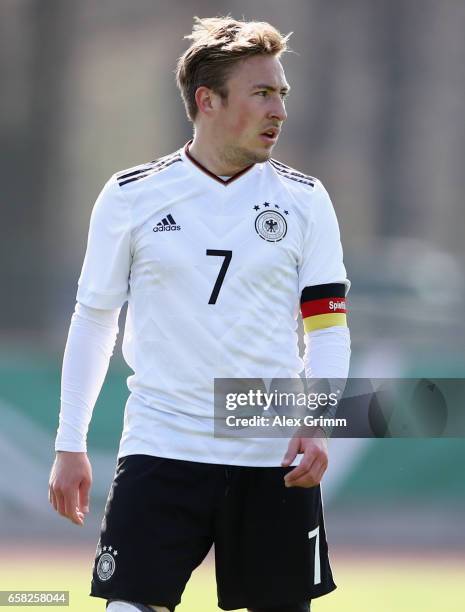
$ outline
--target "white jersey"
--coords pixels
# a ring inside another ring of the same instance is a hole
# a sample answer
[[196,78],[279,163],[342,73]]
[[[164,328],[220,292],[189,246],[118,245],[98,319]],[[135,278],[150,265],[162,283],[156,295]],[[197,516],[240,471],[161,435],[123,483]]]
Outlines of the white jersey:
[[347,282],[336,216],[327,193],[319,181],[274,160],[256,164],[225,181],[207,171],[190,157],[187,146],[157,161],[115,174],[106,184],[95,205],[91,219],[87,249],[76,299],[87,306],[103,309],[116,308],[129,301],[123,344],[123,356],[134,374],[128,378],[129,391],[119,455],[144,454],[194,461],[242,465],[279,466],[289,442],[285,439],[216,438],[213,433],[213,387],[215,378],[296,378],[304,367],[298,351],[297,320],[303,288]]

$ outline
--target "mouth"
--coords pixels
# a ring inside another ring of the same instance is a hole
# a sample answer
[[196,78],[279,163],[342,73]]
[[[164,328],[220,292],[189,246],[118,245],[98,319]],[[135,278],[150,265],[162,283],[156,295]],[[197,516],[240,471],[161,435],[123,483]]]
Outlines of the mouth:
[[278,139],[280,131],[278,128],[273,127],[266,130],[260,134],[260,138],[269,144],[275,144]]

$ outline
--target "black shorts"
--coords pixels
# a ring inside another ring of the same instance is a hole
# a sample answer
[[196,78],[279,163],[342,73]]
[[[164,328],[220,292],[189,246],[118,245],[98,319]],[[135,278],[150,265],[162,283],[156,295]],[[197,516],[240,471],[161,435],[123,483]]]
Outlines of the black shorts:
[[285,487],[283,477],[292,468],[228,466],[161,458],[144,455],[132,455],[119,459],[114,480],[109,494],[94,566],[91,595],[108,599],[119,599],[150,605],[166,606],[172,611],[178,603],[193,570],[200,564],[214,543],[218,602],[219,607],[225,610],[267,607],[304,602],[325,594],[335,589],[328,557],[320,490],[319,486],[307,489]]

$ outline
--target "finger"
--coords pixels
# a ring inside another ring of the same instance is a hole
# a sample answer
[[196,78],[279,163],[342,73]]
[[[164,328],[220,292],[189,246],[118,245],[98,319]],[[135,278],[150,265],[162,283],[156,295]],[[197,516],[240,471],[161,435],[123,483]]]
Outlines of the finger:
[[49,488],[49,500],[55,511],[57,511],[57,502],[55,494],[51,485]]
[[286,486],[290,486],[295,480],[302,477],[311,470],[315,458],[309,457],[304,456],[300,464],[285,476],[285,482]]
[[292,481],[288,486],[304,487],[306,488],[315,486],[320,483],[323,475],[326,468],[324,461],[320,460],[316,460],[312,465],[311,469],[300,477]]
[[288,448],[285,454],[281,463],[282,466],[285,467],[289,466],[295,459],[298,453],[300,446],[300,442],[299,438],[292,438],[289,443]]
[[309,471],[318,466],[318,470],[324,463],[327,467],[327,454],[315,445],[312,444],[305,447],[303,459],[302,460],[297,468],[289,473],[285,479],[287,482],[291,482],[297,478],[302,477],[306,471]]
[[290,487],[294,486],[294,483],[301,478],[305,478],[309,472],[309,468],[304,468],[300,465],[286,475],[285,479],[285,486]]
[[65,508],[66,516],[74,523],[79,525],[83,525],[83,514],[79,511],[78,504],[78,491],[76,488],[65,494]]
[[315,484],[311,485],[313,486],[320,483],[323,474],[325,469],[324,462],[321,460],[317,460],[313,464],[309,474],[309,480]]
[[317,480],[319,484],[320,483],[323,477],[326,470],[326,466],[323,466],[319,472],[317,476]]
[[320,483],[317,481],[309,475],[306,475],[292,482],[292,484],[288,487],[295,488],[311,488],[318,485]]
[[89,513],[89,500],[90,486],[90,482],[84,480],[79,487],[79,508],[81,512],[85,513]]
[[65,506],[64,497],[61,491],[59,490],[55,490],[56,508],[57,512],[62,516],[66,516],[65,510]]

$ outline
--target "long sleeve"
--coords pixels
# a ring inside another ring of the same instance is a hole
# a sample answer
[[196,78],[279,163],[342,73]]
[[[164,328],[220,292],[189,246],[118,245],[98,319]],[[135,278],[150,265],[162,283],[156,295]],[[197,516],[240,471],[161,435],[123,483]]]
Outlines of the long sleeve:
[[349,370],[351,349],[350,348],[350,333],[348,327],[342,327],[335,326],[305,333],[305,344],[306,348],[304,356],[304,363],[306,378],[313,378],[347,379]]
[[[350,287],[343,261],[343,254],[338,223],[333,206],[328,194],[322,184],[317,183],[299,269],[299,283],[301,310],[305,334],[305,345],[304,364],[308,387],[318,391],[329,391],[342,397],[349,371],[350,353],[350,334],[347,326],[346,305],[346,296]],[[332,417],[337,410],[337,406],[325,410],[325,416]]]
[[[347,327],[334,326],[305,333],[305,343],[304,364],[308,387],[313,390],[334,393],[340,400],[344,391],[349,370],[351,350],[350,345],[350,333]],[[337,411],[337,406],[328,406],[324,411],[324,418],[333,418]],[[323,427],[328,437],[331,435],[332,427]]]
[[106,375],[118,332],[118,320],[120,308],[105,310],[89,307],[77,302],[71,321],[63,361],[61,385],[61,403],[58,429],[54,450],[86,452],[86,437],[93,410]]

